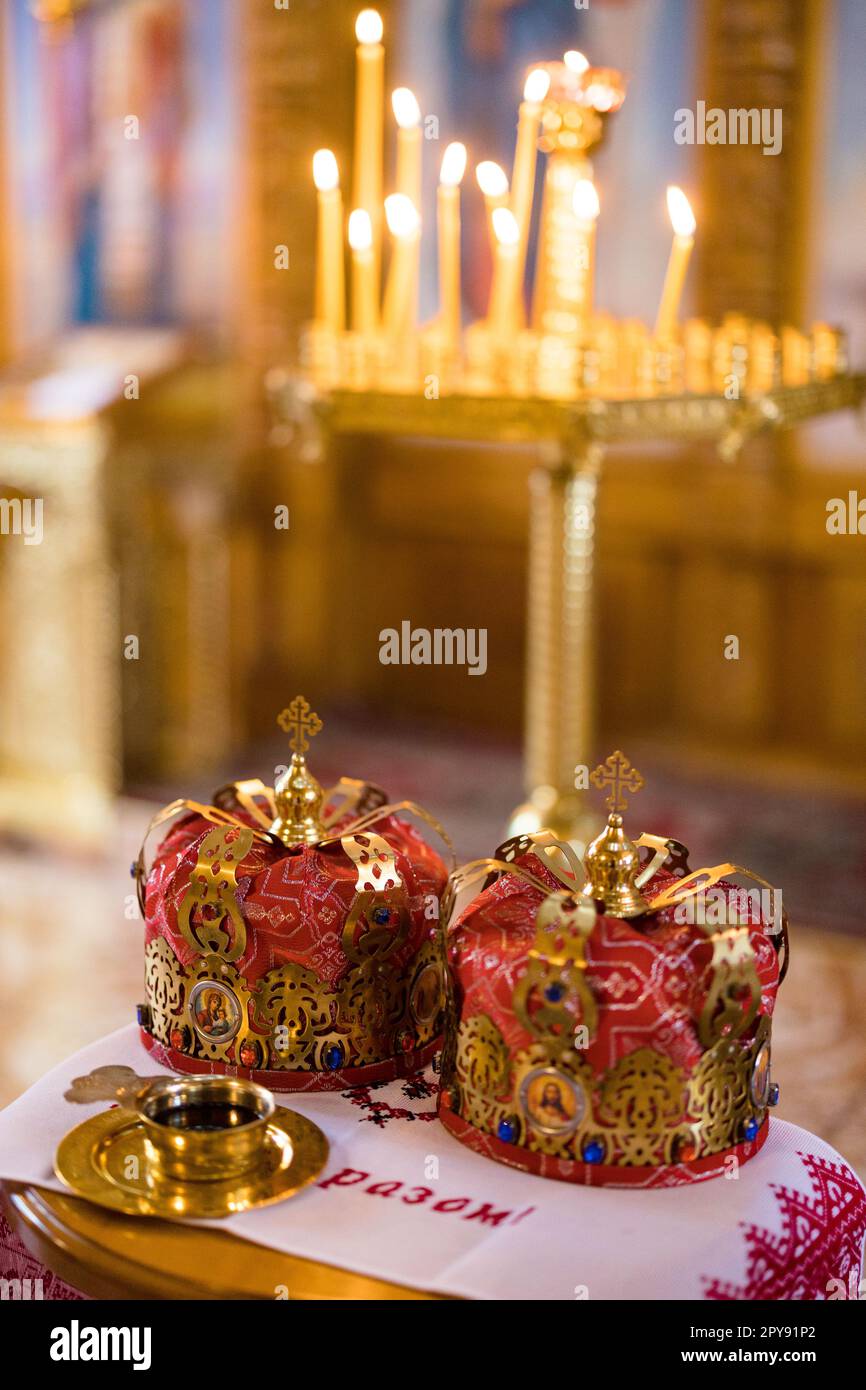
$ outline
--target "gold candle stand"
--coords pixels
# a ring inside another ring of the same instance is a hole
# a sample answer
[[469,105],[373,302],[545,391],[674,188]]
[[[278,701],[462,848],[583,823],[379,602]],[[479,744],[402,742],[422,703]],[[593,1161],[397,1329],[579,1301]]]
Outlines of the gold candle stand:
[[733,460],[746,439],[764,431],[790,428],[815,416],[859,406],[866,396],[866,375],[844,375],[729,400],[720,395],[686,394],[627,399],[596,397],[567,401],[456,394],[429,401],[419,394],[338,390],[318,395],[307,382],[285,376],[270,381],[274,410],[300,436],[307,459],[327,434],[385,435],[470,442],[531,444],[540,448],[539,462],[529,476],[529,557],[524,755],[526,801],[510,816],[509,834],[548,826],[582,852],[594,828],[574,788],[574,767],[593,762],[595,738],[594,556],[596,495],[606,446],[667,440],[713,442],[726,460]]

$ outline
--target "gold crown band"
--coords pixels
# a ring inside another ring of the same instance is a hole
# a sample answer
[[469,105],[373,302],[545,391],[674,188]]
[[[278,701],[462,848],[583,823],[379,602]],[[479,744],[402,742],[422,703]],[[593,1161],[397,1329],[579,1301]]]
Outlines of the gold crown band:
[[[591,1151],[592,1161],[615,1166],[649,1166],[693,1161],[735,1147],[763,1124],[769,1102],[770,1019],[762,1015],[751,1042],[722,1037],[688,1074],[667,1057],[645,1046],[627,1055],[599,1077],[577,1050],[551,1038],[534,1042],[511,1057],[501,1032],[486,1014],[478,1014],[460,1022],[457,1038],[455,1072],[449,1094],[450,1110],[483,1132],[536,1152],[579,1163]],[[544,1088],[557,1090],[556,1102],[545,1105]]]
[[[321,1071],[372,1064],[424,1046],[440,1034],[443,997],[443,972],[440,946],[433,939],[423,944],[413,960],[411,974],[404,976],[392,957],[407,935],[409,922],[402,892],[357,894],[342,937],[351,966],[339,983],[331,986],[305,967],[291,961],[268,972],[251,985],[233,963],[216,954],[202,954],[187,968],[180,963],[165,937],[153,937],[145,951],[146,1030],[159,1042],[193,1058],[258,1070]],[[402,916],[398,933],[366,931],[355,941],[355,923],[371,907],[374,896],[377,907],[388,907]]]

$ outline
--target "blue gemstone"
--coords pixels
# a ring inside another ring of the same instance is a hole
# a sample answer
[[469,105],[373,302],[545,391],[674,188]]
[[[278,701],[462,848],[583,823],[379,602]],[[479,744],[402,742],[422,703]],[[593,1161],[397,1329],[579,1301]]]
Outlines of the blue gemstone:
[[777,1105],[779,1100],[780,1090],[778,1083],[771,1083],[768,1096],[767,1104],[771,1107]]
[[372,912],[373,920],[378,924],[387,924],[390,919],[390,910],[386,907],[378,907]]
[[582,1151],[582,1156],[584,1161],[590,1164],[597,1164],[602,1162],[604,1158],[605,1152],[603,1144],[597,1140],[590,1140],[584,1144]]
[[517,1128],[515,1124],[512,1120],[504,1119],[499,1122],[497,1130],[497,1135],[500,1141],[504,1143],[512,1143],[516,1140]]
[[136,878],[137,868],[137,862],[133,861],[130,866],[130,875],[132,878]]
[[744,1129],[744,1133],[746,1140],[751,1142],[756,1138],[760,1128],[759,1121],[753,1117],[746,1122]]
[[343,1053],[342,1048],[338,1045],[333,1045],[327,1049],[324,1060],[328,1070],[336,1070],[340,1068],[343,1062]]
[[136,1007],[136,1018],[139,1026],[146,1029],[150,1027],[150,1009],[148,1005],[139,1003]]
[[563,996],[564,988],[561,984],[555,983],[550,985],[545,989],[544,994],[546,999],[551,1002],[556,1002]]

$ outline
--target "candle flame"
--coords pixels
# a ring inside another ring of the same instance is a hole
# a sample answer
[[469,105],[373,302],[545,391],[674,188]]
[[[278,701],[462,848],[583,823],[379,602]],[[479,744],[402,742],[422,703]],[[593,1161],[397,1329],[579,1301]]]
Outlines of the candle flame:
[[440,171],[440,182],[444,185],[455,187],[460,184],[464,176],[467,160],[467,153],[466,146],[459,142],[452,142],[445,148]]
[[421,118],[421,111],[416,98],[410,89],[402,87],[394,90],[392,94],[392,108],[398,126],[405,129],[410,129],[420,124]]
[[510,209],[503,207],[494,210],[492,216],[494,232],[498,243],[503,246],[514,246],[519,242],[520,238],[519,224]]
[[408,237],[416,234],[420,226],[420,218],[417,210],[411,199],[406,194],[393,194],[385,199],[385,213],[389,230],[394,237],[401,238]]
[[576,217],[582,221],[593,221],[598,217],[600,209],[598,194],[594,183],[588,179],[580,179],[574,184],[573,199],[573,209]]
[[493,161],[482,161],[476,168],[476,178],[479,186],[485,197],[501,197],[508,193],[508,178],[503,168]]
[[350,214],[348,225],[348,239],[350,247],[353,251],[362,252],[369,250],[373,243],[372,223],[369,213],[363,209],[355,209]]
[[339,171],[335,156],[330,149],[320,149],[313,155],[313,177],[316,188],[321,192],[331,191],[339,186]]
[[692,237],[696,229],[696,221],[689,201],[682,189],[674,185],[667,187],[667,206],[674,233],[680,237]]
[[382,39],[384,30],[382,18],[375,9],[364,9],[357,16],[355,27],[356,38],[359,44],[374,45],[379,44]]
[[523,95],[526,102],[538,103],[543,101],[547,95],[550,85],[550,75],[545,69],[536,68],[529,73],[525,82]]
[[585,92],[586,99],[593,108],[601,113],[611,110],[616,103],[618,95],[614,88],[606,82],[600,81],[590,83]]
[[579,75],[585,72],[590,66],[589,61],[583,53],[577,50],[570,50],[564,53],[563,58],[564,63],[571,71]]

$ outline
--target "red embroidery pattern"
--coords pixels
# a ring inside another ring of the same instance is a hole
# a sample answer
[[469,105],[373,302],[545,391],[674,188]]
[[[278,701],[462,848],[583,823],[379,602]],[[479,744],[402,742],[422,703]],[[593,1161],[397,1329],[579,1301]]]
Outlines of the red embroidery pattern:
[[825,1300],[831,1280],[842,1280],[847,1287],[856,1286],[860,1278],[864,1234],[866,1230],[866,1191],[847,1165],[797,1152],[809,1176],[813,1195],[771,1184],[784,1221],[779,1235],[752,1224],[742,1223],[748,1252],[746,1277],[742,1286],[705,1276],[705,1298],[713,1300]]
[[86,1299],[85,1295],[70,1286],[32,1256],[10,1227],[3,1213],[0,1209],[0,1279],[9,1291],[5,1296],[10,1298],[78,1301]]
[[[436,1097],[438,1093],[438,1083],[433,1077],[419,1071],[398,1084],[385,1081],[353,1087],[343,1093],[343,1098],[367,1112],[361,1119],[383,1129],[391,1120],[419,1121],[428,1122],[436,1119]],[[409,1102],[419,1102],[430,1101],[430,1107],[423,1109],[411,1109],[404,1105],[392,1105],[386,1097],[374,1098],[374,1093],[387,1086],[395,1099],[400,1097]]]

